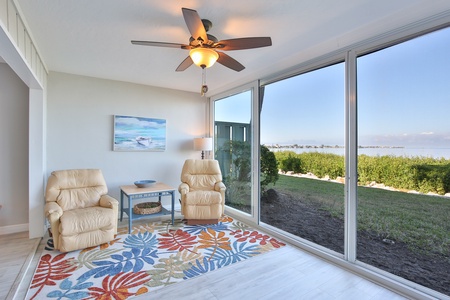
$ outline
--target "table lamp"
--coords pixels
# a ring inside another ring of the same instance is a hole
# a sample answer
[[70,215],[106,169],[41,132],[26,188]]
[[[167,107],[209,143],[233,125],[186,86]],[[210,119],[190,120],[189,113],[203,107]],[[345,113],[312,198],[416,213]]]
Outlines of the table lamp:
[[206,137],[202,138],[195,138],[194,141],[194,149],[197,151],[202,151],[201,156],[202,159],[204,159],[204,151],[211,151],[212,149],[212,138]]

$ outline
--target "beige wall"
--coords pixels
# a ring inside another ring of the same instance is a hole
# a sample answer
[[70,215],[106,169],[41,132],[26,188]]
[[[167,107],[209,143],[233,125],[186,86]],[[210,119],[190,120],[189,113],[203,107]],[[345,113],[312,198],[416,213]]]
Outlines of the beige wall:
[[[99,168],[103,171],[111,195],[119,199],[120,191],[118,186],[130,184],[137,180],[146,179],[153,179],[164,182],[175,187],[180,183],[180,171],[185,158],[200,158],[200,153],[193,151],[193,138],[203,136],[206,131],[206,100],[198,94],[115,81],[51,72],[48,77],[47,94],[47,172],[60,169],[85,168]],[[123,115],[167,119],[167,145],[165,152],[113,152],[113,119],[113,115]]]
[[0,210],[0,233],[7,233],[28,230],[28,211],[29,207],[28,194],[28,133],[29,89],[8,65],[4,63],[0,63],[0,190],[2,194],[0,198],[0,204],[2,207]]

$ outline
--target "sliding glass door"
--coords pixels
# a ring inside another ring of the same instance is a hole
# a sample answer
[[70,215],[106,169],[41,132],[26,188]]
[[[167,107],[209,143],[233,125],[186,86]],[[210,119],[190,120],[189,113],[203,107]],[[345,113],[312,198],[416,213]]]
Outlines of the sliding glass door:
[[[344,253],[344,181],[345,174],[344,157],[344,73],[344,63],[338,63],[265,85],[260,118],[260,126],[261,144],[274,156],[276,171],[280,170],[281,174],[266,185],[261,182],[261,198],[260,211],[261,221],[341,254]],[[265,158],[261,155],[261,163],[265,162],[270,167],[270,157]]]
[[450,296],[450,201],[448,197],[450,190],[450,126],[448,114],[450,110],[450,42],[450,28],[446,28],[357,58],[358,108],[358,173],[359,177],[357,213],[358,217],[357,259],[378,268]]
[[[450,127],[448,119],[450,108],[450,27],[406,40],[380,38],[378,49],[371,43],[335,55],[329,62],[320,60],[304,66],[303,72],[262,80],[262,85],[236,91],[211,99],[215,144],[215,158],[219,160],[227,187],[226,203],[228,210],[250,218],[257,224],[261,222],[270,231],[277,233],[285,231],[284,236],[294,244],[305,245],[321,257],[342,257],[348,266],[356,265],[361,273],[392,287],[398,287],[413,298],[423,292],[440,299],[450,295]],[[404,290],[404,283],[411,289]]]
[[249,88],[232,95],[221,97],[213,100],[214,120],[214,156],[219,162],[223,177],[224,182],[227,188],[225,203],[228,208],[237,213],[250,217],[255,215],[254,205],[252,201],[253,187],[253,163],[252,120],[253,89]]

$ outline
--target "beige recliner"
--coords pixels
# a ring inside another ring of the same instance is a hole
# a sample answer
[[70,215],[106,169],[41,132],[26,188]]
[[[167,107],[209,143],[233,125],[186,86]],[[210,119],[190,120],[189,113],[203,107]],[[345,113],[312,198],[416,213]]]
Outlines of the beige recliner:
[[189,159],[185,161],[182,169],[181,178],[182,182],[179,187],[179,191],[181,195],[181,212],[189,225],[198,224],[214,224],[218,223],[218,219],[223,215],[225,202],[225,192],[226,188],[222,181],[222,176],[218,161],[210,159],[201,160]]
[[54,248],[62,252],[66,252],[98,245],[111,241],[117,233],[118,207],[118,201],[107,194],[108,190],[103,176],[101,170],[95,169],[80,169],[76,170],[64,170],[52,172],[48,180],[45,197],[46,202],[45,209],[46,216],[50,223],[51,231],[53,236]]

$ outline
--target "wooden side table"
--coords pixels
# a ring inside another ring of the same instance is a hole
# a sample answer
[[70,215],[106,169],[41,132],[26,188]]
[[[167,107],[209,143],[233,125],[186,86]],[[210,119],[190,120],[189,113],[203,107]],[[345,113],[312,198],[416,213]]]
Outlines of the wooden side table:
[[[132,223],[133,219],[148,218],[160,217],[161,216],[171,214],[172,226],[174,223],[174,213],[175,193],[175,189],[161,182],[158,182],[150,187],[146,188],[139,188],[134,185],[128,185],[119,187],[121,191],[120,202],[121,207],[120,212],[120,222],[123,218],[123,213],[127,214],[129,218],[129,222],[128,226],[129,228],[128,233],[131,233]],[[162,196],[171,196],[171,210],[169,211],[162,206],[161,212],[153,214],[147,215],[133,214],[133,208],[132,201],[145,198],[158,197],[160,202]],[[128,206],[126,209],[124,206],[124,197],[128,197]]]

